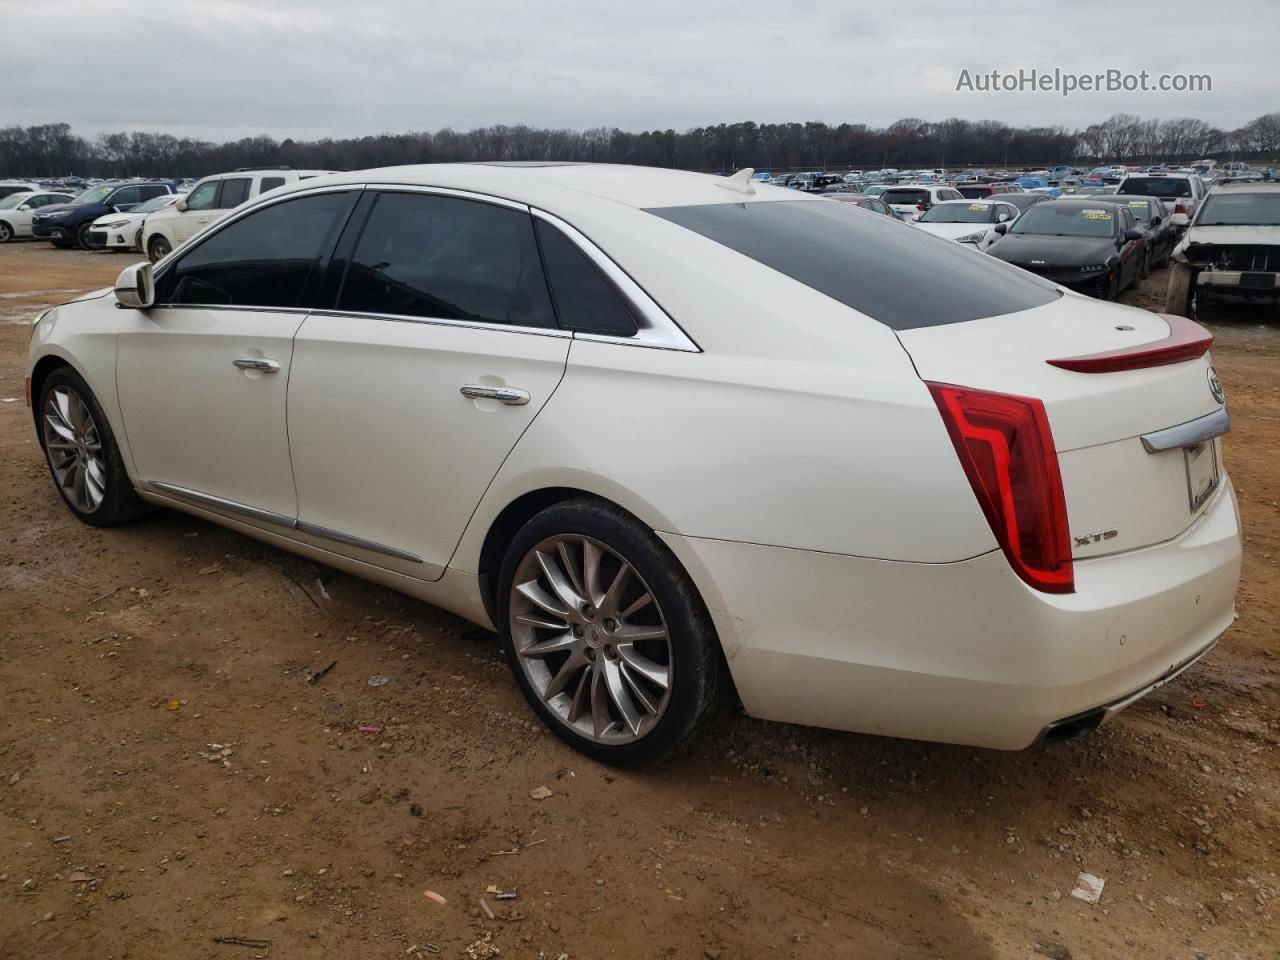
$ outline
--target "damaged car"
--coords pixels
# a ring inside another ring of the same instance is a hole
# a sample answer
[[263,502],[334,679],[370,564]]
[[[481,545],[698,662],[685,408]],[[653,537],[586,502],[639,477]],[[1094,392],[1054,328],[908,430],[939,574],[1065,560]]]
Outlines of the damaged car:
[[1212,188],[1172,256],[1173,262],[1166,297],[1165,312],[1189,317],[1195,309],[1211,301],[1274,304],[1280,302],[1280,193],[1280,184],[1241,182]]

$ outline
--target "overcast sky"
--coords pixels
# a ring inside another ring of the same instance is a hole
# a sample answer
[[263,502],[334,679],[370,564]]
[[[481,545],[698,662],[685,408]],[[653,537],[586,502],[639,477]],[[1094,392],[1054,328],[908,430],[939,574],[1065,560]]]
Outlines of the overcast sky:
[[[995,119],[1018,124],[1083,126],[1121,111],[1152,117],[1194,116],[1228,129],[1280,107],[1280,0],[1152,0],[1129,3],[1089,0],[887,2],[867,12],[846,1],[801,0],[754,4],[745,0],[364,0],[0,0],[0,125],[64,121],[86,136],[118,128],[160,130],[218,140],[263,133],[282,139],[519,123],[563,127],[676,128],[739,120],[860,122],[879,127],[901,117]],[[1107,70],[1210,74],[1210,93],[956,93],[960,71],[1055,69],[1083,73]]]

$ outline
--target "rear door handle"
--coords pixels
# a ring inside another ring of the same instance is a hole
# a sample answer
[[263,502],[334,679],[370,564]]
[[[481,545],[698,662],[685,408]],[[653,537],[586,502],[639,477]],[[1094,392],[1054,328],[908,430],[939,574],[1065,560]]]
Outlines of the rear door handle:
[[240,358],[233,360],[233,365],[239,369],[259,371],[265,373],[277,373],[280,369],[280,363],[276,360],[264,358]]
[[484,398],[497,400],[504,404],[516,406],[528,404],[531,395],[525,390],[509,387],[494,387],[468,384],[461,387],[459,392],[465,397],[476,399]]

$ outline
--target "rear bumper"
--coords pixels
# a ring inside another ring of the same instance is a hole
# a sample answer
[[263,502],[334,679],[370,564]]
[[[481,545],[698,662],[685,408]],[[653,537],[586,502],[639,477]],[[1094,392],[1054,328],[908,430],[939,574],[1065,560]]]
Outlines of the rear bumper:
[[1234,492],[1227,477],[1214,501],[1195,523],[1174,540],[1147,548],[1076,562],[1077,592],[1067,595],[1040,594],[1018,580],[998,551],[955,564],[902,563],[666,535],[665,540],[689,570],[708,604],[745,709],[757,717],[860,732],[1005,749],[1029,747],[1059,722],[1101,709],[1108,717],[1202,655],[1232,623],[1241,552]]

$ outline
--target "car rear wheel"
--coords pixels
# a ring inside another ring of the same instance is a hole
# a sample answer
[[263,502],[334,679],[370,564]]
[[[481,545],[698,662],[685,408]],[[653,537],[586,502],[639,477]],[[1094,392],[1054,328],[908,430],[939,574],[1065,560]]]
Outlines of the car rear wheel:
[[137,496],[126,473],[116,441],[104,413],[85,381],[71,367],[61,367],[50,374],[41,387],[39,401],[40,440],[56,487],[66,504],[81,521],[94,526],[113,526],[136,518],[147,512],[146,504]]
[[6,243],[13,239],[14,235],[14,231],[10,224],[0,220],[0,243]]
[[151,238],[147,246],[147,254],[151,262],[154,263],[171,253],[172,247],[168,240],[163,235],[156,235]]
[[693,734],[718,703],[720,662],[716,635],[708,614],[687,573],[661,541],[634,518],[614,506],[588,497],[557,503],[536,515],[517,533],[505,557],[499,582],[498,620],[509,665],[525,698],[556,735],[583,753],[603,762],[621,764],[649,762],[665,757]]

